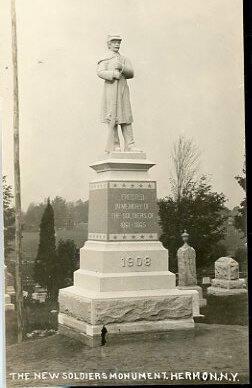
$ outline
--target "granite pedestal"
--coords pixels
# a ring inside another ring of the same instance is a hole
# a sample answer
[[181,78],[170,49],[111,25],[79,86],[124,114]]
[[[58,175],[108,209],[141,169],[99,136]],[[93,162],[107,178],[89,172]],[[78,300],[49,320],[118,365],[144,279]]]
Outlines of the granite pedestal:
[[96,179],[90,183],[89,206],[88,240],[80,252],[80,269],[74,273],[74,286],[60,290],[59,297],[60,310],[59,319],[59,328],[61,333],[77,337],[91,346],[98,345],[102,326],[106,325],[109,334],[118,335],[138,333],[164,332],[168,330],[183,329],[194,329],[193,315],[197,315],[199,308],[199,301],[198,292],[194,290],[176,290],[175,275],[168,270],[168,252],[158,240],[158,216],[156,186],[156,182],[150,179],[148,170],[155,164],[146,159],[145,153],[128,153],[114,152],[105,159],[90,165],[96,172]]

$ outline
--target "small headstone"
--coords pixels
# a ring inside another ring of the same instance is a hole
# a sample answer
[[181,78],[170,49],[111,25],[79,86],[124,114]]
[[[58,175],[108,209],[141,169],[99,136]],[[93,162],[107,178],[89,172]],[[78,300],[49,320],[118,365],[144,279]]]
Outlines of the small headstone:
[[13,276],[9,273],[7,271],[7,266],[5,266],[5,310],[14,310],[14,305],[11,301],[11,295],[15,294],[14,288],[13,284],[14,286]]
[[[184,243],[182,247],[179,248],[177,252],[178,264],[178,289],[187,289],[196,290],[198,293],[199,305],[197,302],[196,304],[201,307],[206,305],[206,301],[203,297],[203,293],[201,287],[197,285],[196,264],[196,253],[193,247],[188,244],[189,235],[186,230],[185,230],[181,236]],[[200,315],[199,310],[197,315]]]
[[245,279],[239,279],[239,263],[232,258],[228,257],[220,257],[215,263],[215,277],[216,278],[212,279],[211,286],[207,290],[207,294],[220,295],[232,295],[242,293],[246,293],[245,286]]
[[7,271],[7,267],[5,265],[5,286],[8,287],[14,287],[14,279],[12,274]]
[[197,285],[196,266],[196,254],[194,248],[188,245],[187,240],[188,242],[189,235],[186,231],[182,234],[182,238],[184,242],[184,243],[182,247],[178,249],[177,253],[178,263],[178,270],[179,278],[178,282],[179,286],[188,286]]
[[220,257],[215,263],[215,277],[216,279],[220,279],[235,280],[239,278],[239,264],[233,258],[227,257]]
[[202,280],[202,284],[211,284],[211,280],[210,277],[203,277]]
[[35,292],[33,293],[32,294],[32,299],[33,299],[40,302],[40,303],[44,303],[46,299],[46,294],[47,296],[46,292]]

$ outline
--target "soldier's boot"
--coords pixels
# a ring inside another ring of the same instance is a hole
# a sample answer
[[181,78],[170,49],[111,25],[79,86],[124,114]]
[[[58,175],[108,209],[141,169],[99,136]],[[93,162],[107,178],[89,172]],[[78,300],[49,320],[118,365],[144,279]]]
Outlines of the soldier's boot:
[[121,126],[122,132],[124,139],[124,151],[127,152],[142,152],[142,151],[136,148],[134,139],[132,125],[130,124],[122,124]]
[[118,132],[118,126],[117,124],[114,128],[114,132],[113,151],[117,152],[121,152],[120,143]]
[[109,125],[108,128],[108,135],[107,142],[105,150],[108,154],[109,153],[114,151],[119,152],[121,151],[120,146],[120,142],[118,134],[118,125],[115,125],[113,129],[113,131],[112,132]]

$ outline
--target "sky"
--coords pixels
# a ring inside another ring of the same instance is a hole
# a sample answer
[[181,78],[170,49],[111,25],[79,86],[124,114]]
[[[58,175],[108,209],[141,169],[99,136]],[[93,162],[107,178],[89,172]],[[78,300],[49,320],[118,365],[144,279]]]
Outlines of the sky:
[[[96,74],[96,62],[105,51],[107,33],[120,33],[123,38],[120,52],[131,60],[135,73],[134,79],[128,81],[134,120],[133,127],[137,146],[146,152],[148,158],[157,164],[150,170],[151,178],[157,181],[159,198],[170,194],[171,148],[180,134],[193,139],[201,152],[200,173],[208,175],[215,191],[222,192],[228,197],[227,207],[239,205],[244,193],[233,177],[242,173],[244,158],[244,105],[242,0],[25,0],[16,0],[18,47],[18,63],[20,110],[20,150],[22,207],[25,211],[30,202],[41,202],[47,197],[61,196],[69,200],[88,199],[88,182],[95,178],[95,173],[88,165],[103,158],[107,132],[106,126],[100,122],[100,110],[103,82]],[[11,31],[10,0],[1,0],[0,26],[1,38],[1,77],[0,81],[1,97],[0,101],[3,135],[3,173],[7,175],[8,182],[13,185],[12,95]]]

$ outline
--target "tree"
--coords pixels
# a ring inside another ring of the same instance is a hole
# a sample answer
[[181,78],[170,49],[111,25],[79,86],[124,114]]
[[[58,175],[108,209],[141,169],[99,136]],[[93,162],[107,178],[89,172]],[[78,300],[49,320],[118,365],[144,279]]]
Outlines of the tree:
[[199,161],[200,153],[197,146],[194,143],[192,139],[187,139],[181,135],[173,145],[172,156],[171,156],[173,168],[170,180],[172,192],[175,200],[179,202],[183,194],[194,180],[197,174],[199,166]]
[[80,198],[79,200],[75,202],[75,205],[73,211],[73,218],[76,223],[85,222],[89,221],[88,220],[88,201],[83,202]]
[[8,268],[13,274],[13,269],[10,265],[9,260],[8,262],[9,254],[14,250],[13,246],[13,242],[15,238],[15,210],[12,204],[13,199],[12,188],[11,186],[7,184],[6,176],[3,176],[3,199],[4,233],[4,250],[5,262],[8,267]]
[[73,272],[75,271],[76,267],[76,262],[75,258],[77,249],[73,240],[60,240],[58,243],[57,249],[58,265],[59,267],[57,283],[59,288],[63,288],[72,284],[73,280]]
[[210,258],[215,246],[224,236],[225,229],[224,224],[226,217],[223,211],[224,210],[225,196],[212,191],[211,185],[207,183],[206,177],[202,176],[198,182],[190,182],[184,190],[179,201],[171,196],[159,200],[159,208],[160,224],[162,228],[162,233],[160,239],[164,245],[169,251],[171,269],[176,272],[177,266],[176,254],[178,248],[182,245],[181,234],[185,228],[189,232],[191,245],[196,249],[198,259],[196,267],[201,268],[210,264]]
[[[247,227],[246,223],[247,219],[247,204],[246,195],[245,197],[242,201],[241,200],[240,206],[238,209],[238,213],[235,217],[234,220],[234,224],[236,228],[243,232],[244,235],[246,235]],[[246,194],[246,170],[244,165],[243,172],[244,176],[236,176],[235,178],[240,186],[241,186],[245,193]]]
[[57,196],[53,199],[52,204],[52,206],[54,211],[55,225],[56,228],[62,228],[66,226],[67,218],[67,212],[68,214],[66,200],[59,196]]
[[238,247],[235,252],[233,256],[233,257],[239,264],[239,270],[242,272],[247,272],[247,268],[248,262],[247,264],[248,254],[246,246],[243,247]]
[[57,274],[59,267],[57,262],[56,245],[55,235],[54,220],[54,212],[51,204],[49,199],[48,199],[46,207],[42,216],[40,226],[39,243],[37,256],[35,262],[35,271],[34,276],[35,280],[42,286],[47,287],[47,299],[52,301],[56,301],[58,296]]
[[30,203],[26,212],[24,220],[25,224],[25,229],[28,230],[38,230],[42,215],[45,209],[46,205],[46,203],[40,203],[38,204]]
[[[72,228],[76,225],[82,222],[87,222],[88,218],[88,201],[82,201],[81,199],[75,202],[66,202],[66,200],[58,196],[57,196],[51,201],[54,212],[55,228],[64,228],[62,227]],[[24,222],[25,230],[39,230],[41,218],[46,206],[46,201],[39,203],[30,203],[26,212],[24,216]]]

